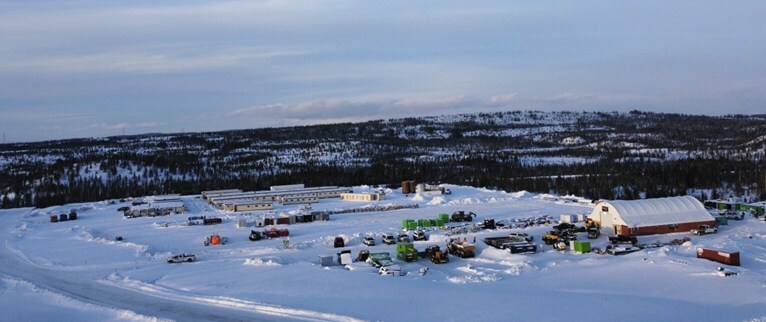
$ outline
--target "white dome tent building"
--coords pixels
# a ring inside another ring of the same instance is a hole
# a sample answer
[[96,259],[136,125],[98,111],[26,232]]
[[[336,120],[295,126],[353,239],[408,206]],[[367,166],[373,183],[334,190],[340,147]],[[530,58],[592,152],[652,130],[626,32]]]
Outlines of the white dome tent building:
[[672,197],[638,200],[623,200],[603,201],[598,203],[588,218],[599,225],[602,232],[625,235],[646,235],[679,232],[685,232],[702,225],[715,225],[715,220],[708,212],[700,201],[691,196]]

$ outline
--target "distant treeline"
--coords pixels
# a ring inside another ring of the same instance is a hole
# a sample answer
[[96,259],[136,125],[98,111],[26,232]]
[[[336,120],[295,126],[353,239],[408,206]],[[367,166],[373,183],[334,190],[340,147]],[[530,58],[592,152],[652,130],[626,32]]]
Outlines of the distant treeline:
[[764,161],[766,122],[763,117],[749,116],[714,117],[637,112],[621,113],[528,112],[524,111],[390,120],[294,127],[199,133],[145,135],[1,145],[0,203],[3,208],[50,205],[167,193],[196,194],[203,190],[226,188],[259,190],[280,184],[303,183],[308,186],[335,185],[387,184],[397,188],[403,179],[431,183],[448,183],[501,189],[576,195],[596,199],[628,199],[682,195],[697,189],[713,191],[699,198],[717,198],[731,193],[739,195],[749,193],[766,200],[766,168]]

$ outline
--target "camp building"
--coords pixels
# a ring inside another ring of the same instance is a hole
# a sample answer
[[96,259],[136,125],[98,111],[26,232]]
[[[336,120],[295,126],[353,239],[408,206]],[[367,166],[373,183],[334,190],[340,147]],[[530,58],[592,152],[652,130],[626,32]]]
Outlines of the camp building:
[[715,225],[715,219],[710,215],[701,202],[691,196],[672,197],[638,200],[622,200],[602,201],[598,203],[588,218],[598,224],[603,232],[614,234],[631,235],[646,235],[679,232],[685,232],[704,224]]

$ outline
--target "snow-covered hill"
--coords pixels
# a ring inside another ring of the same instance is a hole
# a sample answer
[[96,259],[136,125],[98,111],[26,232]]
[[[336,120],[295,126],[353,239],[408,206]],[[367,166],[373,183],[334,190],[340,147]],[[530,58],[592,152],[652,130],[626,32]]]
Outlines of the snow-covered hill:
[[[616,318],[626,321],[766,321],[766,222],[751,218],[719,227],[719,234],[696,237],[686,233],[639,237],[641,243],[665,242],[690,236],[692,240],[681,245],[647,249],[623,256],[564,253],[542,244],[540,253],[523,255],[512,254],[481,244],[481,238],[506,235],[512,231],[530,233],[538,244],[549,224],[509,230],[482,230],[450,237],[478,238],[476,258],[462,259],[451,255],[449,263],[438,265],[422,260],[413,263],[397,262],[408,274],[400,277],[381,276],[368,264],[355,263],[350,271],[340,266],[321,267],[317,257],[341,251],[331,245],[336,236],[342,236],[355,258],[360,249],[395,254],[395,245],[380,245],[380,233],[400,233],[403,219],[435,219],[438,214],[464,210],[478,214],[475,223],[489,217],[508,223],[524,218],[590,213],[593,205],[573,199],[522,192],[514,193],[448,185],[453,194],[440,196],[404,195],[393,189],[376,205],[418,204],[419,208],[380,212],[368,212],[332,215],[330,221],[279,226],[290,230],[289,249],[284,248],[283,239],[248,241],[250,228],[236,228],[236,220],[254,218],[213,209],[197,196],[182,196],[188,214],[126,219],[117,209],[127,203],[96,202],[37,209],[24,208],[0,211],[0,308],[9,320],[67,320],[90,321],[119,320],[230,320],[395,321],[612,321]],[[694,257],[697,246],[741,251],[742,267],[728,267],[739,275],[725,278],[715,274],[720,264]],[[370,203],[329,199],[312,206],[315,211],[363,207]],[[452,230],[430,230],[428,240],[413,243],[419,251],[432,244],[443,247]],[[223,224],[211,226],[186,226],[187,217],[202,215],[224,217]],[[50,223],[49,214],[67,212],[72,208],[79,209],[77,221]],[[169,255],[188,252],[197,255],[196,263],[166,264]],[[203,246],[204,238],[215,233],[229,238],[226,245]],[[374,234],[379,245],[367,248],[360,240],[367,234]],[[298,213],[298,206],[278,206],[276,212]],[[608,242],[605,236],[593,241],[595,247],[604,247]],[[371,191],[371,186],[357,186],[356,192]]]

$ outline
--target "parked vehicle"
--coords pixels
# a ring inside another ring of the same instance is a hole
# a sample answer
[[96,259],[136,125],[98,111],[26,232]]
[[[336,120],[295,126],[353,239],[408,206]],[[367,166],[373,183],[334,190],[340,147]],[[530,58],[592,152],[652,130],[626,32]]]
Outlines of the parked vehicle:
[[713,233],[713,234],[717,233],[717,228],[713,226],[709,225],[700,225],[699,227],[691,230],[690,232],[695,235],[702,235],[709,234]]
[[738,220],[743,220],[744,218],[744,212],[740,211],[726,211],[724,214],[724,215],[727,219]]
[[612,235],[608,237],[610,243],[613,244],[630,244],[634,245],[638,243],[637,237],[633,236],[625,235]]
[[365,262],[369,258],[370,254],[369,250],[363,249],[358,253],[358,255],[355,261],[361,262]]
[[485,218],[483,222],[484,223],[479,224],[480,228],[487,229],[496,229],[497,227],[497,226],[494,219],[490,218]]
[[457,256],[463,258],[471,258],[475,256],[474,251],[476,247],[475,245],[468,242],[460,241],[451,241],[448,245],[447,249],[449,253]]
[[171,257],[166,261],[169,263],[175,263],[192,262],[196,261],[196,256],[192,254],[178,254]]
[[403,276],[405,275],[400,266],[396,265],[391,265],[387,266],[383,266],[379,268],[379,274],[381,275],[396,276]]
[[253,241],[257,241],[260,240],[264,238],[262,234],[260,232],[253,230],[251,230],[251,232],[249,236],[249,240]]
[[475,213],[471,212],[459,211],[455,211],[450,218],[450,221],[457,222],[463,222],[461,221],[471,222],[476,215]]
[[409,235],[405,233],[400,233],[397,238],[398,242],[403,243],[403,242],[407,242],[407,243],[411,242],[410,239]]
[[376,244],[374,237],[370,235],[366,235],[363,240],[363,244],[369,246],[375,246]]
[[426,233],[422,230],[418,229],[413,234],[413,239],[416,241],[424,241],[428,239],[428,237]]
[[520,232],[513,232],[509,234],[509,237],[516,237],[521,238],[529,242],[531,242],[534,240],[534,236],[530,236],[529,234]]
[[345,247],[345,240],[340,236],[336,236],[334,240],[334,247],[337,248]]
[[396,241],[393,235],[389,233],[386,233],[382,235],[382,243],[392,245],[396,243]]
[[432,245],[434,246],[429,246],[430,250],[428,248],[426,253],[430,254],[429,255],[429,258],[432,263],[439,264],[447,263],[449,262],[449,258],[447,254],[446,253],[441,251],[438,245]]
[[598,228],[594,227],[590,227],[589,229],[588,227],[588,239],[597,239],[600,235],[600,231]]
[[284,237],[289,236],[289,230],[287,229],[276,229],[272,227],[274,229],[268,229],[263,231],[262,234],[264,238],[273,238]]
[[554,245],[561,241],[566,243],[572,240],[577,240],[577,235],[569,230],[562,231],[556,230],[552,230],[547,233],[543,235],[542,240],[548,245]]

